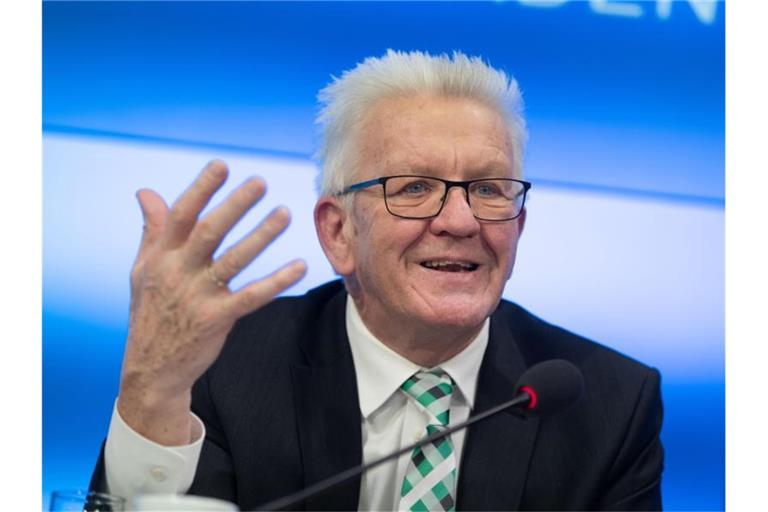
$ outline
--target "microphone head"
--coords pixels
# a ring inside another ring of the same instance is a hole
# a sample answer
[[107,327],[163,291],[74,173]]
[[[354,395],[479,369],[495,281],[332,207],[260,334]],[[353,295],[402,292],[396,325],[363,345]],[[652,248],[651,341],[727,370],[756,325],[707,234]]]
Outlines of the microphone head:
[[552,359],[537,364],[527,369],[519,379],[516,386],[517,393],[526,392],[531,398],[524,410],[530,415],[542,417],[548,417],[563,411],[578,401],[584,392],[584,384],[583,377],[580,371],[575,365],[568,361],[560,359]]

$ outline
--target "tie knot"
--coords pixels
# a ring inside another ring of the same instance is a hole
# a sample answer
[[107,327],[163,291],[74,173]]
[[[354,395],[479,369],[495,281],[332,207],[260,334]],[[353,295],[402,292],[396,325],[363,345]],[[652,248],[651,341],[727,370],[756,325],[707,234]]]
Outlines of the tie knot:
[[449,415],[451,396],[453,389],[453,383],[449,375],[441,369],[418,372],[406,380],[400,388],[424,408],[433,417],[439,425],[447,426],[449,422]]

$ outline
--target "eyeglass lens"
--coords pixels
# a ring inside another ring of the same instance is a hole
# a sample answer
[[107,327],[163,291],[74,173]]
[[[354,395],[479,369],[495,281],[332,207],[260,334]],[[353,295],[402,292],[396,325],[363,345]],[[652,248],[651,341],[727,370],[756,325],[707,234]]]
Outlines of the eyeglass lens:
[[[413,218],[425,218],[437,215],[441,208],[446,192],[446,183],[436,179],[414,176],[388,178],[385,187],[385,199],[390,212],[399,216]],[[489,179],[471,183],[468,188],[470,205],[475,216],[487,220],[504,220],[516,217],[522,208],[524,197],[524,187],[522,183],[506,179]]]

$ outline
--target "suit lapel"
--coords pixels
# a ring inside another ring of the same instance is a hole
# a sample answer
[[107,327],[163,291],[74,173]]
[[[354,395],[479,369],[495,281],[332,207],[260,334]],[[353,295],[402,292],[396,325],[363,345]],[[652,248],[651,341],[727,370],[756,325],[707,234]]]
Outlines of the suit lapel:
[[[301,343],[307,364],[295,365],[292,369],[292,379],[297,420],[297,427],[305,478],[304,485],[308,486],[363,462],[360,413],[353,362],[345,327],[345,292],[336,294],[326,306],[326,310],[317,315],[318,324]],[[353,510],[357,508],[359,499],[360,481],[359,476],[304,502],[306,510]]]
[[[538,429],[539,420],[525,417],[513,412],[503,412],[470,427],[466,437],[459,474],[457,508],[461,510],[516,510],[519,506],[525,483],[529,463]],[[489,343],[484,356],[478,380],[477,394],[473,413],[481,412],[514,397],[516,380],[527,367],[505,316],[497,312],[491,318]]]

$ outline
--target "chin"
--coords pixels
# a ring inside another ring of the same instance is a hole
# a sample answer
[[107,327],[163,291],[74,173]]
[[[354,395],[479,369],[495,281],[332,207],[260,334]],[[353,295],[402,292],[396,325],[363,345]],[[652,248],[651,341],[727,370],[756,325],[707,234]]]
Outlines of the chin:
[[468,300],[465,298],[461,300],[452,300],[446,297],[439,298],[439,303],[427,308],[424,315],[422,317],[425,322],[433,325],[442,327],[469,328],[478,326],[495,310],[498,300],[494,302],[481,300]]

